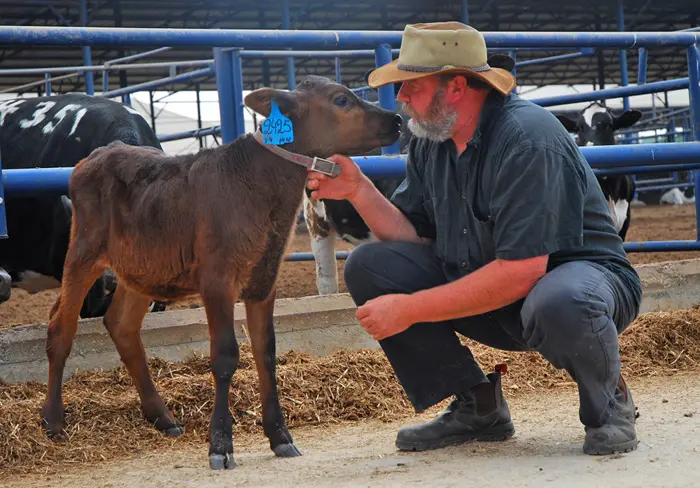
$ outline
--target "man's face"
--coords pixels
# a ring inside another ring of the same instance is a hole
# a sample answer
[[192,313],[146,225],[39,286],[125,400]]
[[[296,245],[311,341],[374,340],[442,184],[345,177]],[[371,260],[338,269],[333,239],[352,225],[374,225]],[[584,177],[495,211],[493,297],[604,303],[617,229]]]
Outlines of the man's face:
[[408,127],[415,136],[428,138],[430,140],[441,142],[451,137],[453,128],[458,119],[459,114],[451,104],[447,103],[445,96],[447,85],[437,77],[430,76],[404,82],[397,96],[397,100],[402,103],[405,113],[411,118],[408,123]]

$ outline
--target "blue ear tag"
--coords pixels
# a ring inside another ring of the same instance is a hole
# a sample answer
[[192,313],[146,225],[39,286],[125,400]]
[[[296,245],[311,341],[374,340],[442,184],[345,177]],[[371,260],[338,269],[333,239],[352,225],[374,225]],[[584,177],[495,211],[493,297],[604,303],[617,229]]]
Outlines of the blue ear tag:
[[270,114],[266,120],[261,124],[261,132],[263,136],[263,142],[266,144],[279,145],[293,142],[294,138],[293,124],[290,119],[284,116],[280,111],[275,99],[271,99],[271,109]]

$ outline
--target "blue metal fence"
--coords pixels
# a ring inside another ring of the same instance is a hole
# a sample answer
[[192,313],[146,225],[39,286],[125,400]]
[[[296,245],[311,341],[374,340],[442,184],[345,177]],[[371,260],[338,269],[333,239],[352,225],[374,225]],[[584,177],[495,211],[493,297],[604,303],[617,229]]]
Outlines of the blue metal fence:
[[[216,76],[222,127],[207,130],[220,131],[224,142],[229,142],[244,132],[243,118],[241,57],[260,54],[250,50],[324,49],[373,50],[377,67],[389,62],[401,40],[401,31],[313,31],[257,30],[149,29],[122,28],[29,27],[0,26],[0,43],[26,45],[69,45],[208,46],[214,48],[214,72]],[[697,44],[700,40],[700,34],[691,32],[655,33],[651,32],[561,33],[517,33],[485,32],[484,36],[490,49],[511,50],[549,48],[563,49],[570,48],[581,49],[581,55],[588,54],[588,48],[614,49],[667,47],[672,46],[687,49],[688,78],[567,96],[551,97],[535,100],[541,106],[550,106],[678,89],[689,89],[691,104],[691,125],[695,141],[700,141],[700,54]],[[681,170],[693,170],[695,187],[700,189],[700,142],[688,142],[580,148],[584,156],[597,174],[630,173]],[[71,168],[5,170],[0,180],[7,194],[66,191]],[[367,175],[402,177],[405,172],[405,156],[397,154],[398,144],[382,149],[382,156],[353,158]],[[700,249],[700,239],[696,241],[665,241],[650,243],[625,243],[626,250],[639,252]],[[380,106],[394,108],[394,87],[388,86],[379,90]],[[114,96],[154,87],[153,83],[164,83],[168,78],[109,92],[105,95]],[[177,76],[193,76],[211,74],[212,67],[197,71]],[[287,258],[291,260],[314,259],[310,253],[299,253]],[[269,55],[295,57],[295,51],[284,51]],[[347,253],[337,253],[340,259],[347,257]],[[290,63],[290,78],[294,65]],[[697,233],[700,237],[700,220]]]

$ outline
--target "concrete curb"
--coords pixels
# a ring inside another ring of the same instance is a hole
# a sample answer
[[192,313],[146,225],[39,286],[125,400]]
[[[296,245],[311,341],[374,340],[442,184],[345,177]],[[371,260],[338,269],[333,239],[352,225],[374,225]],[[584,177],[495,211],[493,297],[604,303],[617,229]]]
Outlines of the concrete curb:
[[[290,350],[325,355],[342,348],[356,349],[378,347],[377,343],[359,327],[355,315],[355,306],[348,294],[340,294],[277,300],[274,315],[277,351],[282,353]],[[159,357],[166,360],[176,361],[185,359],[193,353],[209,354],[209,334],[204,308],[190,310],[175,310],[149,314],[145,317],[141,335],[148,357]],[[47,323],[20,326],[0,331],[0,380],[10,383],[30,381],[46,382],[48,367],[45,350]],[[65,379],[78,371],[97,369],[109,370],[121,364],[117,351],[100,318],[80,320],[70,356],[66,366]],[[242,326],[245,322],[245,309],[243,304],[236,304],[234,311],[234,330],[239,343],[248,342]]]
[[[278,299],[275,309],[276,350],[280,353],[292,350],[318,355],[325,355],[339,349],[378,348],[378,344],[359,325],[355,317],[355,306],[348,294]],[[194,352],[209,354],[209,338],[206,317],[203,309],[169,311],[147,314],[142,329],[142,340],[147,350],[148,357],[159,357],[166,360],[176,361],[185,359]],[[640,313],[688,308],[700,305],[700,259],[640,265],[636,267],[643,284],[643,300]],[[47,377],[47,363],[45,351],[46,323],[16,327],[0,331],[0,380],[11,383],[30,381],[45,382]],[[111,369],[121,364],[118,354],[100,319],[80,320],[71,354],[66,365],[66,378],[75,372],[93,369]],[[241,344],[247,340],[242,327],[245,322],[245,310],[243,304],[237,304],[234,311],[236,336]]]

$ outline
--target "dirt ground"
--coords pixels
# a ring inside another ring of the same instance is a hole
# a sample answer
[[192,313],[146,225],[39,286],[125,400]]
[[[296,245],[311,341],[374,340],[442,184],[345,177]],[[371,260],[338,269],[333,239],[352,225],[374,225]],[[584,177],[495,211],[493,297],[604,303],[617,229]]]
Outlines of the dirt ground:
[[[633,208],[632,221],[628,235],[627,241],[645,241],[695,239],[696,228],[695,217],[695,205],[678,206],[654,206]],[[48,315],[58,293],[56,289],[30,294],[22,290],[14,289],[12,299],[0,306],[0,328],[24,324],[43,323],[48,322]],[[311,260],[307,262],[284,262],[281,269],[277,297],[282,298],[316,295],[315,266]],[[630,258],[633,264],[649,263],[698,257],[698,252],[631,253]],[[296,234],[290,243],[288,252],[311,252],[308,233],[304,232]],[[342,278],[343,261],[338,261],[340,292],[346,291]],[[336,246],[337,250],[351,250],[353,246],[339,240]],[[183,303],[169,308],[184,308],[201,306],[199,303]]]
[[508,402],[517,432],[513,438],[503,443],[474,443],[421,453],[401,453],[394,448],[395,432],[403,426],[427,420],[429,413],[407,417],[398,422],[382,423],[375,420],[293,429],[292,434],[303,455],[299,458],[283,459],[273,457],[262,434],[235,440],[236,469],[227,471],[212,471],[208,468],[206,446],[176,448],[119,462],[110,461],[108,452],[102,465],[86,468],[78,465],[66,468],[60,475],[48,477],[38,473],[23,477],[0,477],[0,486],[18,488],[62,487],[147,488],[242,486],[312,486],[316,487],[367,486],[459,486],[482,487],[506,486],[535,487],[547,486],[573,488],[595,486],[621,488],[627,487],[664,488],[698,486],[700,445],[697,441],[700,431],[699,379],[695,373],[670,377],[647,377],[629,381],[640,416],[636,427],[640,443],[637,450],[627,454],[597,457],[585,456],[580,449],[585,434],[578,420],[576,390],[569,388],[520,395]]

